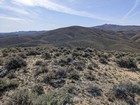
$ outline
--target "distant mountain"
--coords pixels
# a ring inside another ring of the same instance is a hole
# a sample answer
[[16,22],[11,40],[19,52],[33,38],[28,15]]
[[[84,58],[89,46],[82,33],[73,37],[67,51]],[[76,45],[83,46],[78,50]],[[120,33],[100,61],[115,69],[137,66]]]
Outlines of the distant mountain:
[[119,31],[140,31],[140,26],[131,25],[125,26],[118,25],[108,24],[103,24],[105,25],[96,26],[93,28],[103,29],[101,30],[106,30]]
[[130,37],[132,38],[132,39],[124,37],[124,35],[127,33],[120,32],[103,30],[95,28],[91,28],[76,26],[72,26],[70,27],[60,28],[55,30],[44,32],[34,33],[33,35],[29,34],[30,35],[11,35],[4,37],[0,37],[0,47],[17,46],[31,46],[42,45],[47,44],[59,47],[72,47],[70,48],[77,47],[90,47],[99,49],[104,50],[110,50],[129,51],[133,51],[140,52],[140,44],[135,41],[135,38]]
[[5,37],[18,36],[35,36],[40,34],[43,33],[47,32],[48,31],[20,31],[18,32],[3,33],[0,33],[0,38]]
[[138,43],[140,43],[140,26],[136,26],[132,25],[126,26],[115,25],[109,24],[105,24],[103,25],[92,27],[95,28],[107,31],[113,31],[119,34],[119,36],[124,37],[122,38],[128,39],[132,41],[134,41]]

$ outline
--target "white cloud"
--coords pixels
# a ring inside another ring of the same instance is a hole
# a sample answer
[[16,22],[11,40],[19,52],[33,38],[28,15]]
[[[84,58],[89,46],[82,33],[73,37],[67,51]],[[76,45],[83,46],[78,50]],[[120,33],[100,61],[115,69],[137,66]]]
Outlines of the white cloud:
[[7,16],[1,15],[0,15],[0,19],[9,20],[18,21],[25,20],[20,18]]
[[124,20],[137,8],[140,3],[140,0],[136,0],[132,8],[123,16],[122,20]]
[[100,20],[111,21],[117,21],[109,17],[104,17],[95,15],[91,13],[84,11],[80,11],[67,7],[53,2],[49,0],[12,0],[16,3],[18,3],[28,6],[38,6],[43,7],[47,9],[59,12],[73,15],[85,17],[92,18]]
[[140,11],[136,12],[129,16],[129,18],[136,17],[138,15],[140,15]]
[[[30,6],[33,6],[34,4],[33,0],[12,0],[16,3],[19,3]],[[40,0],[38,0],[38,1],[39,1]]]
[[11,11],[22,14],[26,15],[30,15],[29,14],[26,10],[22,9],[20,9],[17,7],[12,7],[4,5],[1,5],[0,8],[3,9],[10,11]]

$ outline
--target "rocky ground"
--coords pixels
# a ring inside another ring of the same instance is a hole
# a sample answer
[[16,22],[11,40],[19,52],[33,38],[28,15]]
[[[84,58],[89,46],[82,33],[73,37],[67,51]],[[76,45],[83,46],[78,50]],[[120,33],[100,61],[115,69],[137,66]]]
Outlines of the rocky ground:
[[140,71],[139,73],[140,66],[140,53],[129,53],[113,51],[100,51],[95,49],[87,48],[77,48],[73,49],[63,48],[34,47],[26,47],[22,48],[16,47],[18,48],[6,48],[0,49],[0,105],[140,105]]

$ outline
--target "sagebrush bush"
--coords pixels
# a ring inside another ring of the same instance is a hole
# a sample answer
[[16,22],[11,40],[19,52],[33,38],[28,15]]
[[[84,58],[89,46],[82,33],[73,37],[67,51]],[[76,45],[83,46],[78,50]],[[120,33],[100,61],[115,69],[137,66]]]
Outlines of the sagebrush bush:
[[78,92],[78,88],[73,85],[69,85],[66,87],[66,91],[70,94],[74,95],[78,95],[79,91]]
[[86,79],[91,81],[95,80],[95,75],[92,74],[92,72],[89,72],[85,74],[84,75]]
[[7,105],[34,105],[33,102],[33,100],[34,94],[30,94],[30,92],[29,91],[24,89],[25,90],[18,90],[14,92],[6,104]]
[[18,87],[18,81],[14,80],[0,80],[0,95],[5,91],[9,89],[13,89],[17,87]]
[[62,69],[58,69],[57,71],[53,71],[47,74],[47,75],[45,79],[45,83],[47,83],[55,88],[57,88],[62,87],[65,83],[65,79],[67,76],[67,72],[66,71]]
[[134,84],[130,82],[126,83],[122,83],[117,86],[114,87],[115,95],[116,97],[121,98],[126,98],[127,95],[133,94],[137,93],[136,94],[140,95],[140,85],[138,84]]
[[106,58],[102,57],[99,59],[100,63],[104,64],[108,64],[108,60]]
[[39,55],[41,54],[37,51],[33,50],[29,50],[27,53],[27,56],[34,56]]
[[87,87],[87,91],[90,95],[95,97],[103,95],[102,94],[102,89],[101,89],[97,86],[90,86],[88,89]]
[[76,70],[83,71],[85,68],[85,62],[86,61],[83,60],[79,61],[73,62],[73,64]]
[[123,57],[121,58],[120,58],[116,61],[117,63],[120,67],[129,68],[137,68],[136,60],[130,57]]
[[0,59],[0,66],[2,66],[4,62],[4,60],[2,59]]
[[75,71],[71,71],[68,75],[68,78],[73,80],[77,80],[75,81],[80,80],[80,77],[79,72]]
[[47,94],[42,95],[37,98],[34,103],[34,105],[68,105],[70,102],[70,95],[67,93],[65,93],[60,91],[58,92],[51,92]]
[[36,93],[38,95],[44,94],[44,90],[42,85],[36,85],[32,88],[32,92]]
[[66,58],[64,59],[60,59],[58,63],[59,65],[64,66],[69,65],[72,60],[71,58]]
[[22,89],[24,90],[18,90],[13,93],[5,104],[6,105],[66,105],[70,103],[71,101],[71,96],[67,93],[62,91],[56,92],[50,92],[46,94],[38,95],[33,92],[33,93],[30,91],[26,89]]
[[43,61],[39,60],[37,60],[35,64],[35,65],[40,66],[43,64]]
[[20,53],[17,55],[24,59],[28,57],[27,56],[26,53]]
[[41,74],[47,73],[49,70],[47,66],[48,65],[43,65],[40,67],[36,67],[36,69],[34,71],[34,76],[37,76]]
[[48,60],[52,58],[50,53],[49,52],[45,52],[42,56],[44,59],[48,59]]
[[108,64],[109,59],[109,55],[108,54],[100,53],[98,54],[99,60],[99,62],[103,64]]
[[136,94],[139,95],[140,95],[140,85],[136,83],[127,82],[125,83],[120,83],[119,85],[115,86],[114,86],[113,90],[113,94],[114,94],[116,98],[123,100],[124,100],[131,105],[136,105],[136,101],[135,98]]
[[8,50],[7,49],[3,49],[2,52],[3,57],[9,56],[8,55]]
[[9,58],[5,65],[5,68],[9,70],[14,69],[21,68],[27,66],[27,65],[26,61],[22,60],[24,59],[18,56],[15,57],[13,57]]

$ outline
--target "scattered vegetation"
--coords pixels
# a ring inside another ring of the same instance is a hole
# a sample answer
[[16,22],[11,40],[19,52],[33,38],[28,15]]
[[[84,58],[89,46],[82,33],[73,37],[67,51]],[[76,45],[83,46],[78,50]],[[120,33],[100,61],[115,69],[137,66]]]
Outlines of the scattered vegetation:
[[[140,84],[139,82],[140,76],[139,72],[132,72],[132,70],[138,70],[140,66],[139,59],[139,54],[127,53],[119,52],[111,51],[113,52],[102,51],[90,48],[76,48],[72,49],[64,48],[49,48],[42,46],[37,47],[12,48],[0,50],[1,57],[0,62],[0,105],[5,105],[3,104],[10,105],[91,105],[95,104],[100,105],[125,105],[129,104],[132,105],[136,105],[140,104],[140,99],[139,101],[140,93]],[[126,83],[123,81],[132,81]]]
[[70,95],[68,93],[60,92],[62,91],[58,92],[51,92],[47,94],[42,95],[37,98],[34,105],[65,105],[69,104],[71,100],[70,99]]
[[13,93],[10,98],[6,104],[7,105],[33,105],[33,102],[32,97],[34,97],[34,94],[32,94],[27,90],[23,89],[25,90],[18,90]]
[[27,66],[26,60],[25,62],[21,57],[17,56],[16,57],[12,57],[9,59],[7,61],[5,65],[5,68],[9,70],[20,68]]
[[119,99],[124,100],[131,105],[136,105],[137,103],[135,96],[136,98],[136,94],[139,95],[140,95],[140,85],[139,84],[135,84],[130,82],[125,82],[127,83],[120,83],[120,84],[116,86],[115,85],[113,89],[115,97]]
[[137,65],[135,59],[134,59],[130,57],[126,57],[128,56],[120,58],[117,60],[117,64],[121,67],[128,68],[137,68]]
[[3,93],[4,92],[8,90],[13,89],[17,87],[18,87],[18,81],[14,80],[10,80],[0,79],[0,97]]

